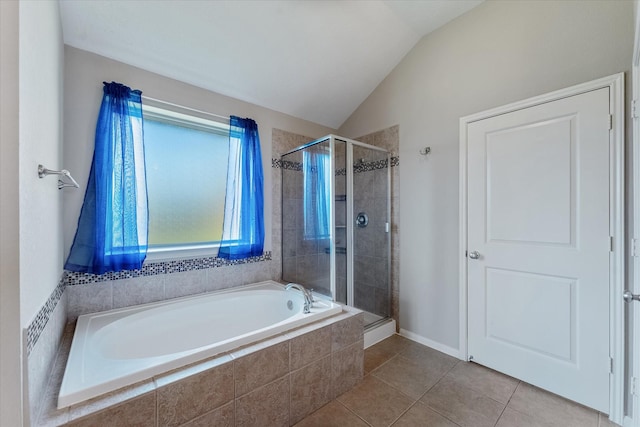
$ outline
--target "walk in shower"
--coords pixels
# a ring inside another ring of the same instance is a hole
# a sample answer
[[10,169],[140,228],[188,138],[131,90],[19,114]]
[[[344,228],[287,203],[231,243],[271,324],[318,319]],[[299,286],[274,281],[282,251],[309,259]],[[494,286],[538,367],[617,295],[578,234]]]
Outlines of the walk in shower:
[[283,281],[299,283],[340,302],[365,310],[365,326],[371,326],[389,317],[391,313],[390,264],[391,231],[390,222],[390,153],[384,149],[339,136],[329,135],[288,152],[282,156],[282,242]]

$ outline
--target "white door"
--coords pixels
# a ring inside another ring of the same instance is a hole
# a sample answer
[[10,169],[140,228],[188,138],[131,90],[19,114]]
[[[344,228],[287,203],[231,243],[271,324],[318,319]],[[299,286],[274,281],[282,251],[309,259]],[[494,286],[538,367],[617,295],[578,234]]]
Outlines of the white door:
[[609,254],[611,246],[609,226],[609,128],[609,88],[604,88],[496,116],[468,124],[467,220],[468,232],[468,353],[474,361],[606,413],[609,413]]

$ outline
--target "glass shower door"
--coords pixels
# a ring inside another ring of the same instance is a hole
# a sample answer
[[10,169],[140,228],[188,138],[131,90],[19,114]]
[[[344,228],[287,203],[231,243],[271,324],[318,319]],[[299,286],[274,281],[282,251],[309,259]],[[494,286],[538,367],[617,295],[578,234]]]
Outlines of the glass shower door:
[[365,311],[365,326],[390,316],[390,237],[390,174],[388,152],[353,144],[353,257],[353,294],[354,306]]
[[321,142],[288,154],[282,157],[283,182],[282,193],[283,236],[282,241],[283,255],[283,281],[299,283],[321,294],[332,296],[331,287],[331,259],[330,252],[332,235],[331,230],[331,179],[332,175],[330,139]]

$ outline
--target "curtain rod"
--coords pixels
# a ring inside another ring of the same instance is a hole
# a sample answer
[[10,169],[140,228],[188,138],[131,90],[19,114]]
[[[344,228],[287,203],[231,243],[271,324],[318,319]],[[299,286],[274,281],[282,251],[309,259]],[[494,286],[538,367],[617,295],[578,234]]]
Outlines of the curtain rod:
[[228,121],[231,119],[227,116],[224,116],[205,111],[192,108],[181,105],[166,101],[142,95],[142,99],[145,100],[167,105],[194,112],[196,113],[203,114],[221,119]]

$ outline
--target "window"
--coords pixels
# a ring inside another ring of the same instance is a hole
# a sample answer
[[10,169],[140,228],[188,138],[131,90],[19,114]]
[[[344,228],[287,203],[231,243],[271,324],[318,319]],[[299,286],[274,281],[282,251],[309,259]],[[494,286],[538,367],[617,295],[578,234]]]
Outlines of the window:
[[155,259],[178,255],[173,251],[180,251],[179,256],[212,254],[219,245],[222,236],[229,149],[229,125],[211,120],[166,110],[151,106],[143,105],[143,123],[149,214],[149,256]]

